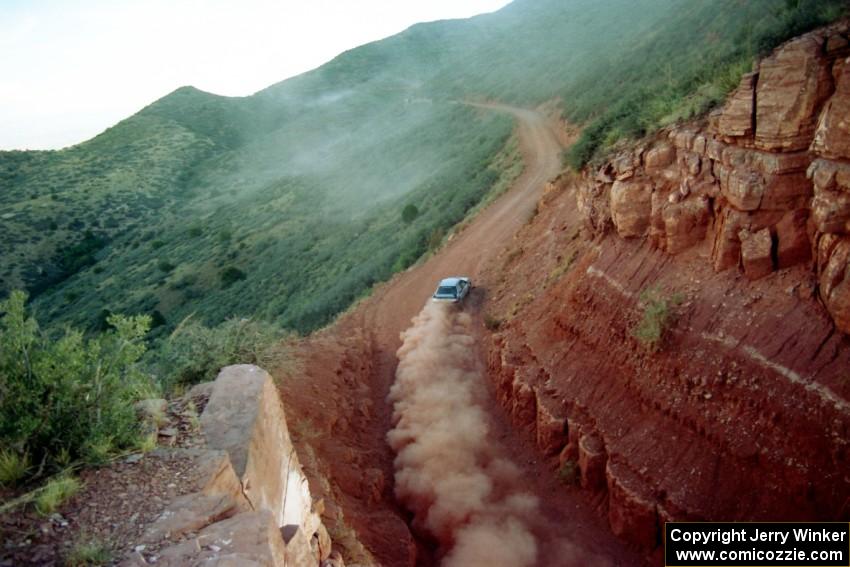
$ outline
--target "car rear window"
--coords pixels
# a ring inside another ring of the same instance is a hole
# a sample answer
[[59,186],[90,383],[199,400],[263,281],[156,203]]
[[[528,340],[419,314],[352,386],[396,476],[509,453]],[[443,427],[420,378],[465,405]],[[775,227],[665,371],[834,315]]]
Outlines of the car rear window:
[[436,295],[441,296],[445,296],[456,297],[456,288],[453,286],[440,286],[437,291]]

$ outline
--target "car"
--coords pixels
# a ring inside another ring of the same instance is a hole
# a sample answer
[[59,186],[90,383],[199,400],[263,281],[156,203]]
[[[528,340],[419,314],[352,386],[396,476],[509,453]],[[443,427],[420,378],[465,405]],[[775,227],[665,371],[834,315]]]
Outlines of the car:
[[472,287],[472,283],[469,277],[449,277],[441,280],[436,290],[431,299],[436,302],[458,303],[466,297]]

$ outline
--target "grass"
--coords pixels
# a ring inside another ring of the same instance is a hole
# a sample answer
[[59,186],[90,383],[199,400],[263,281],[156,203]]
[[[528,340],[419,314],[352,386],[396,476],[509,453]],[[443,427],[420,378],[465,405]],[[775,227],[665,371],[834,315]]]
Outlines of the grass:
[[148,453],[156,449],[158,442],[158,436],[157,432],[151,432],[146,435],[139,436],[138,450],[144,453]]
[[69,475],[62,475],[48,481],[40,490],[35,498],[35,508],[38,513],[44,516],[52,514],[71,498],[80,490],[81,486],[80,482],[74,477]]
[[667,297],[658,286],[644,289],[639,299],[643,311],[641,320],[632,331],[632,335],[646,348],[653,351],[659,350],[666,331],[673,322],[675,309],[682,301],[681,295],[674,294]]
[[723,102],[727,94],[738,85],[741,75],[749,71],[755,58],[766,53],[787,39],[835,20],[847,13],[847,4],[841,0],[797,0],[786,2],[763,0],[740,2],[733,0],[708,0],[679,7],[675,14],[667,14],[645,40],[635,42],[632,51],[615,61],[603,62],[595,69],[583,73],[565,89],[563,99],[571,101],[566,109],[567,119],[586,125],[579,139],[568,151],[566,160],[576,171],[589,163],[596,164],[623,140],[637,139],[665,126],[700,116]]
[[492,332],[498,331],[503,323],[503,320],[498,317],[492,315],[488,313],[484,317],[484,324],[487,329]]
[[346,523],[344,518],[340,517],[328,526],[328,532],[334,544],[339,546],[343,551],[343,556],[346,564],[357,564],[370,565],[374,564],[374,559],[371,554],[358,539],[355,530]]
[[576,250],[573,250],[565,257],[558,264],[550,273],[547,278],[547,285],[557,282],[561,277],[569,271],[572,267],[578,254]]
[[65,559],[65,563],[66,567],[92,567],[106,565],[112,560],[112,552],[109,546],[101,540],[94,538],[89,538],[84,536],[75,543]]
[[12,486],[16,484],[26,476],[31,467],[30,459],[28,453],[20,454],[11,450],[5,449],[0,450],[0,486]]
[[580,480],[580,468],[578,462],[572,459],[568,459],[559,467],[557,475],[559,481],[565,485],[574,486],[578,484]]

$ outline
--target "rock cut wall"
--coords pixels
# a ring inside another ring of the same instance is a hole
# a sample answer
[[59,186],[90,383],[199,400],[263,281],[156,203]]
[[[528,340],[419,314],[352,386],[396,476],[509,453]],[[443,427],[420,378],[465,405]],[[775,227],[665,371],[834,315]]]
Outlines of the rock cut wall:
[[[746,75],[723,108],[701,123],[672,128],[580,176],[564,175],[547,188],[534,218],[520,232],[512,248],[488,268],[487,314],[497,327],[489,343],[488,365],[498,398],[516,426],[523,429],[564,478],[596,496],[613,532],[642,549],[659,554],[662,523],[669,520],[850,520],[850,322],[846,315],[850,292],[850,225],[848,128],[848,25],[835,25],[788,42]],[[646,311],[645,291],[656,290],[672,315],[653,349],[635,335]]]
[[850,46],[847,23],[812,32],[785,44],[758,64],[756,71],[745,75],[725,106],[710,117],[707,125],[668,129],[650,143],[621,154],[592,173],[587,173],[578,195],[578,205],[589,227],[601,233],[612,226],[622,238],[647,238],[653,247],[676,255],[708,239],[711,244],[711,262],[716,271],[737,268],[753,281],[796,264],[811,262],[817,277],[817,293],[840,331],[850,333],[850,115]]
[[331,540],[311,497],[310,490],[289,433],[279,393],[268,373],[254,365],[237,365],[224,368],[210,388],[211,394],[200,420],[207,446],[196,457],[201,480],[196,492],[176,499],[148,529],[144,539],[148,544],[165,545],[157,559],[157,565],[261,565],[271,567],[315,567],[331,555]]

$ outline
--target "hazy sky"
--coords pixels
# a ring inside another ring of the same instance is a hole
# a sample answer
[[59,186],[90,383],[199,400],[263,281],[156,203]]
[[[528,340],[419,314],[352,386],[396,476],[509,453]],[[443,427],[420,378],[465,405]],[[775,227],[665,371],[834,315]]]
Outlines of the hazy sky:
[[417,22],[469,16],[498,9],[509,0],[30,0],[0,0],[0,149],[32,149],[61,148],[87,139],[182,85],[192,85],[206,91],[230,96],[247,95],[274,83],[317,66],[349,48],[396,33]]

